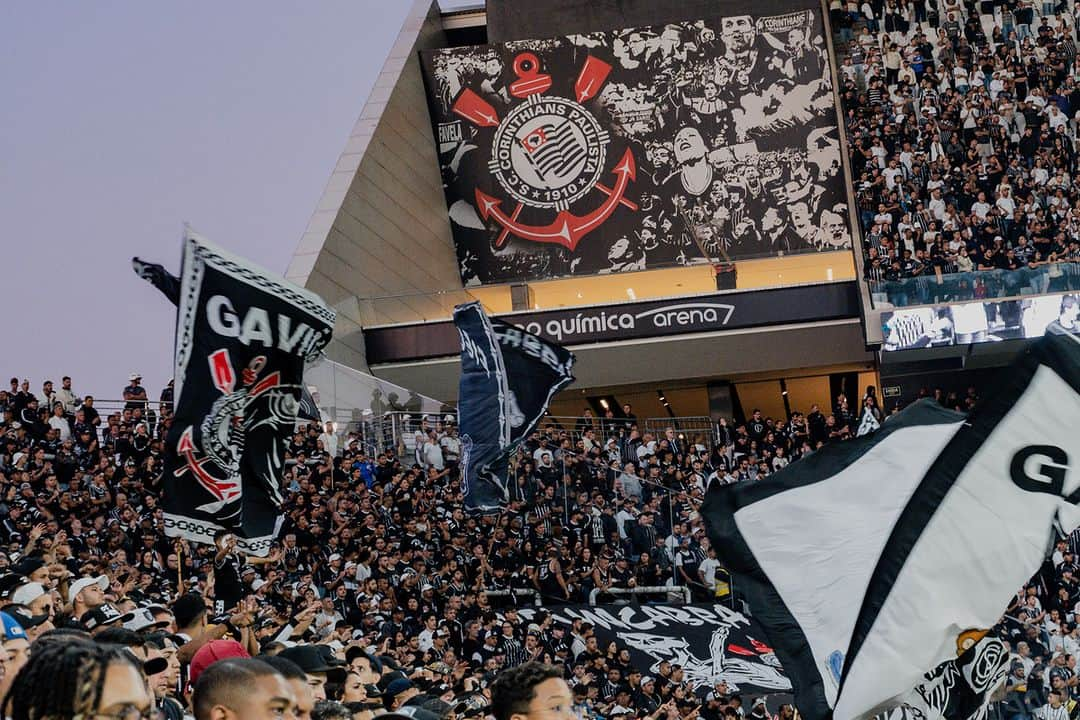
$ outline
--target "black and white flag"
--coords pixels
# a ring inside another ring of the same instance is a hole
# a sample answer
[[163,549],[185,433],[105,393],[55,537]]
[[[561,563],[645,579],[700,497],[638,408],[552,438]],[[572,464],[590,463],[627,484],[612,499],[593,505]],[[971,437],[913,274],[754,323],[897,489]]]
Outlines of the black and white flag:
[[870,408],[865,407],[856,434],[857,438],[873,432],[880,428],[880,424],[873,412]]
[[1032,345],[1000,378],[994,393],[967,418],[925,400],[896,415],[877,432],[825,448],[758,484],[711,488],[702,511],[714,543],[793,682],[797,705],[807,720],[861,718],[897,706],[931,669],[956,656],[960,639],[995,625],[1015,591],[1040,567],[1056,532],[1069,532],[1080,524],[1080,431],[1080,340],[1071,335],[1048,335]]
[[[647,675],[657,676],[663,664],[679,665],[683,671],[683,679],[698,696],[711,690],[720,682],[726,683],[730,692],[756,695],[789,692],[791,685],[773,651],[762,639],[762,629],[756,621],[717,603],[707,604],[606,606],[561,606],[543,611],[550,616],[553,625],[566,628],[568,637],[574,621],[579,619],[592,625],[600,647],[606,648],[613,642],[630,652],[630,666]],[[533,622],[542,609],[523,607],[517,610],[524,621]]]
[[[178,300],[175,354],[175,415],[167,435],[164,480],[165,534],[211,544],[218,529],[234,531],[246,553],[265,555],[280,526],[281,487],[286,445],[294,430],[303,387],[304,360],[316,357],[331,339],[336,314],[319,297],[261,269],[188,231],[184,240]],[[135,270],[169,296],[175,280],[163,268],[136,261]]]
[[455,307],[454,321],[460,335],[462,369],[459,394],[459,417],[462,447],[461,465],[465,508],[470,511],[496,512],[510,500],[507,474],[509,457],[532,432],[546,413],[552,397],[572,381],[573,354],[564,348],[503,321],[488,318],[479,302],[472,302]]
[[981,720],[986,717],[987,710],[996,690],[1001,686],[1007,676],[1011,661],[1008,646],[997,638],[987,636],[978,641],[972,636],[963,638],[957,649],[959,656],[942,664],[926,675],[925,680],[908,695],[899,706],[877,716],[874,720]]

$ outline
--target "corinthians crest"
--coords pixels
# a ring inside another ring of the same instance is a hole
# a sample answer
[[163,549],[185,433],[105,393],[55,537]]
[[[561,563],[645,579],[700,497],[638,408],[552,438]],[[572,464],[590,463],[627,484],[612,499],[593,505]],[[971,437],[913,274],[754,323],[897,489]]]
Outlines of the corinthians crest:
[[[198,427],[189,426],[180,435],[176,448],[177,455],[184,460],[172,473],[178,478],[190,473],[195,481],[213,496],[214,500],[198,507],[201,511],[227,518],[240,513],[238,502],[243,497],[243,483],[241,462],[248,434],[261,427],[267,427],[276,433],[290,430],[295,423],[300,387],[281,383],[281,373],[276,371],[262,374],[266,366],[266,356],[257,356],[243,371],[237,384],[229,351],[221,348],[208,357],[213,385],[222,394],[214,402],[209,412]],[[273,477],[259,478],[273,497],[280,502],[280,492]],[[281,463],[268,460],[264,467],[273,467]]]
[[472,285],[678,267],[710,262],[836,251],[851,247],[834,90],[822,13],[816,6],[775,15],[731,14],[720,2],[705,18],[479,46],[425,50],[420,52],[449,222],[463,283]]
[[[513,69],[518,79],[509,86],[509,95],[524,100],[500,119],[496,107],[471,89],[463,89],[451,110],[480,128],[495,126],[487,167],[502,192],[517,202],[509,212],[503,206],[503,199],[476,187],[475,198],[482,219],[502,227],[494,245],[501,249],[510,235],[529,241],[559,244],[573,251],[584,236],[602,226],[620,205],[635,211],[638,206],[624,197],[637,174],[633,155],[628,147],[611,170],[605,170],[609,134],[584,104],[601,92],[612,66],[589,55],[577,76],[574,99],[547,94],[553,85],[550,76],[541,73],[536,55],[526,52],[515,57]],[[528,224],[518,219],[523,207],[554,210],[552,222],[542,225]],[[583,215],[573,214],[569,208],[594,192],[599,196],[596,207]],[[615,177],[610,185],[600,182],[605,172]]]

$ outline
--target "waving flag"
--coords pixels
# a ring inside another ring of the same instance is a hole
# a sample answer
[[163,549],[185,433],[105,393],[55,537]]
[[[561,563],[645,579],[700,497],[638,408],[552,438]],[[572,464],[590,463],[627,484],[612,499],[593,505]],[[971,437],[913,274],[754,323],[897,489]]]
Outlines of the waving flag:
[[133,260],[135,271],[171,297],[178,291],[175,361],[175,414],[165,442],[164,501],[166,535],[211,544],[217,530],[226,529],[236,534],[244,551],[265,556],[280,526],[281,487],[285,449],[295,427],[303,389],[302,377],[305,360],[314,358],[330,340],[336,314],[320,298],[261,269],[188,231],[184,241],[180,283],[160,266]]
[[945,662],[926,675],[925,680],[908,695],[899,706],[877,716],[874,720],[980,720],[986,717],[987,710],[994,693],[1007,677],[1010,664],[1009,650],[1003,641],[993,637],[985,637],[977,642],[968,637],[964,642],[974,642],[965,648],[962,644],[957,650],[961,653],[956,659]]
[[1000,378],[993,394],[967,419],[924,400],[893,417],[876,432],[825,448],[758,484],[710,488],[703,511],[714,546],[743,591],[794,685],[797,705],[807,720],[850,720],[894,708],[928,671],[955,657],[962,639],[976,639],[997,621],[1016,590],[1040,567],[1055,532],[1069,532],[1080,524],[1080,431],[1080,340],[1070,335],[1048,335],[1029,347]]
[[499,511],[510,500],[507,474],[509,457],[532,432],[545,414],[553,395],[575,379],[571,373],[575,356],[564,348],[502,321],[489,319],[478,301],[455,307],[454,319],[461,341],[461,374],[458,409],[462,446],[461,467],[466,509],[483,513]]

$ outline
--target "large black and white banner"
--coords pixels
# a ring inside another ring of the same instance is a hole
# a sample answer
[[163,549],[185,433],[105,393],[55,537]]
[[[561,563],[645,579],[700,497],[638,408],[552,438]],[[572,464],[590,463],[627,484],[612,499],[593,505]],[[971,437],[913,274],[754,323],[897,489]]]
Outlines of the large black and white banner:
[[[766,642],[763,629],[753,620],[724,606],[703,604],[699,605],[640,605],[616,607],[562,606],[550,610],[553,622],[569,627],[577,618],[592,624],[601,648],[606,648],[613,641],[631,651],[630,665],[645,674],[655,676],[662,662],[681,665],[687,682],[696,689],[710,690],[720,681],[726,682],[731,691],[752,694],[790,692],[791,684],[772,649]],[[528,622],[537,612],[531,608],[520,608],[518,613]]]
[[926,675],[925,680],[905,697],[901,705],[877,716],[874,720],[981,720],[986,717],[988,706],[996,691],[1007,677],[1011,661],[1009,649],[1003,641],[989,636],[977,641],[972,638],[966,639],[967,647],[958,646],[959,657],[942,664]]
[[1051,333],[1034,343],[1000,378],[990,398],[966,418],[923,400],[884,422],[879,431],[851,441],[828,446],[758,484],[710,488],[702,511],[715,547],[762,625],[794,685],[797,705],[807,720],[846,720],[869,715],[899,704],[929,670],[954,657],[965,642],[996,624],[1015,591],[1041,566],[1055,532],[1069,532],[1080,524],[1080,432],[1080,339],[1073,335]]
[[319,298],[188,232],[184,240],[175,346],[175,415],[167,436],[164,475],[165,534],[211,544],[215,533],[222,528],[235,532],[244,551],[264,556],[280,525],[281,486],[285,449],[295,427],[302,392],[304,360],[313,358],[330,342],[336,313]]
[[452,228],[464,282],[469,285],[520,279],[617,272],[693,263],[849,248],[850,240],[830,70],[820,11],[811,9],[772,16],[742,15],[607,32],[421,52]]
[[461,373],[458,410],[462,447],[461,465],[465,508],[470,511],[493,512],[505,507],[509,499],[508,464],[510,455],[533,431],[546,412],[553,395],[573,381],[572,368],[575,356],[564,348],[502,321],[489,319],[478,301],[455,307],[454,319],[461,341]]

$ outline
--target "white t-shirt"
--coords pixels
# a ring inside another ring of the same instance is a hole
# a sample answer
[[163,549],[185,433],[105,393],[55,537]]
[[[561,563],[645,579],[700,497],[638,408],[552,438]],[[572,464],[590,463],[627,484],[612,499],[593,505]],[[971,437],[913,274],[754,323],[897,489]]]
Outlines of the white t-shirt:
[[707,588],[714,589],[716,581],[716,571],[720,566],[720,562],[715,558],[707,558],[701,562],[699,568]]
[[444,469],[444,459],[441,446],[437,443],[429,440],[423,444],[422,455],[426,466],[435,468],[440,471]]
[[50,416],[48,423],[51,428],[59,430],[59,439],[61,442],[65,442],[71,439],[71,431],[70,426],[66,418],[59,417],[55,416]]
[[981,219],[985,219],[991,208],[991,204],[984,202],[975,202],[971,209],[974,214]]

